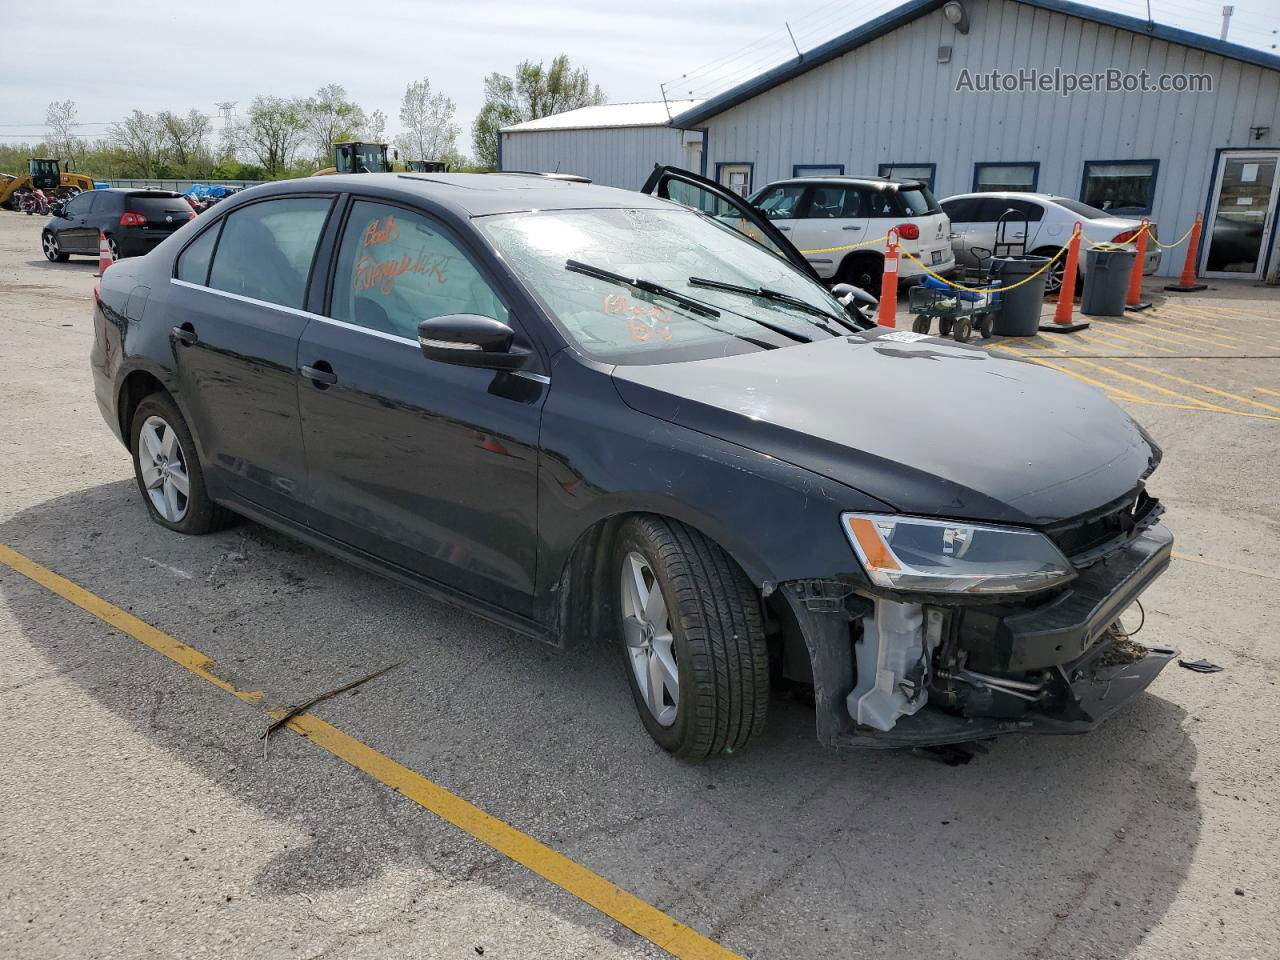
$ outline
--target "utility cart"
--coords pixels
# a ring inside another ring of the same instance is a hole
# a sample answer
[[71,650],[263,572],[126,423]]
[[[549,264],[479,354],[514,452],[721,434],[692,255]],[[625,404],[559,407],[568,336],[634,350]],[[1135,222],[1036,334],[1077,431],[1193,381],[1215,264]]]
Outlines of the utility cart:
[[915,317],[911,328],[915,333],[929,334],[935,317],[938,322],[939,336],[952,338],[961,343],[969,342],[975,329],[984,340],[991,336],[995,318],[1001,307],[999,292],[979,294],[956,290],[932,278],[928,278],[923,282],[909,288],[909,312]]

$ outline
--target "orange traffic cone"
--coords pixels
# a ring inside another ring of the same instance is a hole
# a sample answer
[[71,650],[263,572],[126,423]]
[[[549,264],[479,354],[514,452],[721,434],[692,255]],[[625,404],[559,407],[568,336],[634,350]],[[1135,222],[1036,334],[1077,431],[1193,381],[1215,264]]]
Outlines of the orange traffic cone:
[[1193,292],[1208,289],[1208,285],[1197,281],[1195,263],[1198,252],[1202,226],[1202,214],[1197,212],[1190,236],[1182,273],[1178,283],[1164,286],[1164,290],[1183,292]]
[[106,270],[114,261],[109,242],[104,233],[100,232],[99,255],[99,271],[95,276],[100,277],[104,274]]
[[890,228],[882,278],[882,285],[877,324],[891,328],[896,327],[896,311],[899,271],[899,259],[896,230]]
[[1078,266],[1079,250],[1083,224],[1078,220],[1074,225],[1072,235],[1069,241],[1061,288],[1060,287],[1054,322],[1040,324],[1040,331],[1066,333],[1088,328],[1091,324],[1087,321],[1073,322],[1074,296]]
[[1141,301],[1141,286],[1145,263],[1145,256],[1147,245],[1147,235],[1150,221],[1145,216],[1142,220],[1142,228],[1138,233],[1136,244],[1137,256],[1131,274],[1125,305],[1126,310],[1138,311],[1148,309],[1152,304]]

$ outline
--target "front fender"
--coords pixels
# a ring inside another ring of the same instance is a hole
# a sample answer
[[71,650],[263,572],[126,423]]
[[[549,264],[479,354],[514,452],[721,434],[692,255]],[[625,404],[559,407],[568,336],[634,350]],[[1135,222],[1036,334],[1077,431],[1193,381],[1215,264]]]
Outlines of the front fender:
[[650,416],[628,407],[612,388],[608,372],[561,352],[553,361],[553,388],[544,409],[540,466],[538,592],[541,607],[549,609],[573,548],[583,535],[607,519],[637,512],[661,514],[698,529],[729,553],[759,588],[793,579],[836,578],[863,583],[866,579],[842,532],[838,516],[843,510],[888,511],[889,506],[863,493],[776,458]]

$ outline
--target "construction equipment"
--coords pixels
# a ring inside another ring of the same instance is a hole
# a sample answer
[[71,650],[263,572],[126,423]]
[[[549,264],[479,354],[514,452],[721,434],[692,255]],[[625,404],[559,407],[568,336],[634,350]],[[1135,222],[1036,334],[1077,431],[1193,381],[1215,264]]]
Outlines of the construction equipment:
[[0,175],[0,207],[14,207],[16,203],[15,195],[38,189],[55,196],[93,190],[95,181],[90,177],[79,173],[62,172],[59,159],[50,158],[30,158],[28,174],[20,176]]
[[383,173],[392,171],[392,166],[388,158],[388,146],[384,143],[370,143],[358,141],[348,141],[334,143],[334,165],[317,171],[316,175],[326,175],[360,173]]

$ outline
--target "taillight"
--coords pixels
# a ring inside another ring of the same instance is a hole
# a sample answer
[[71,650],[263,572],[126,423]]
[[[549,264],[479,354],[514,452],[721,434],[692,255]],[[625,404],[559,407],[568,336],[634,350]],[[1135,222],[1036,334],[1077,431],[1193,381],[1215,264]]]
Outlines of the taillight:
[[126,212],[121,215],[119,225],[123,227],[138,227],[146,225],[148,222],[146,216],[133,212]]
[[920,234],[919,225],[912,223],[905,223],[897,226],[896,230],[900,239],[913,240],[919,239]]
[[1127,230],[1116,235],[1113,239],[1111,243],[1122,244],[1131,241],[1136,236],[1137,230]]

